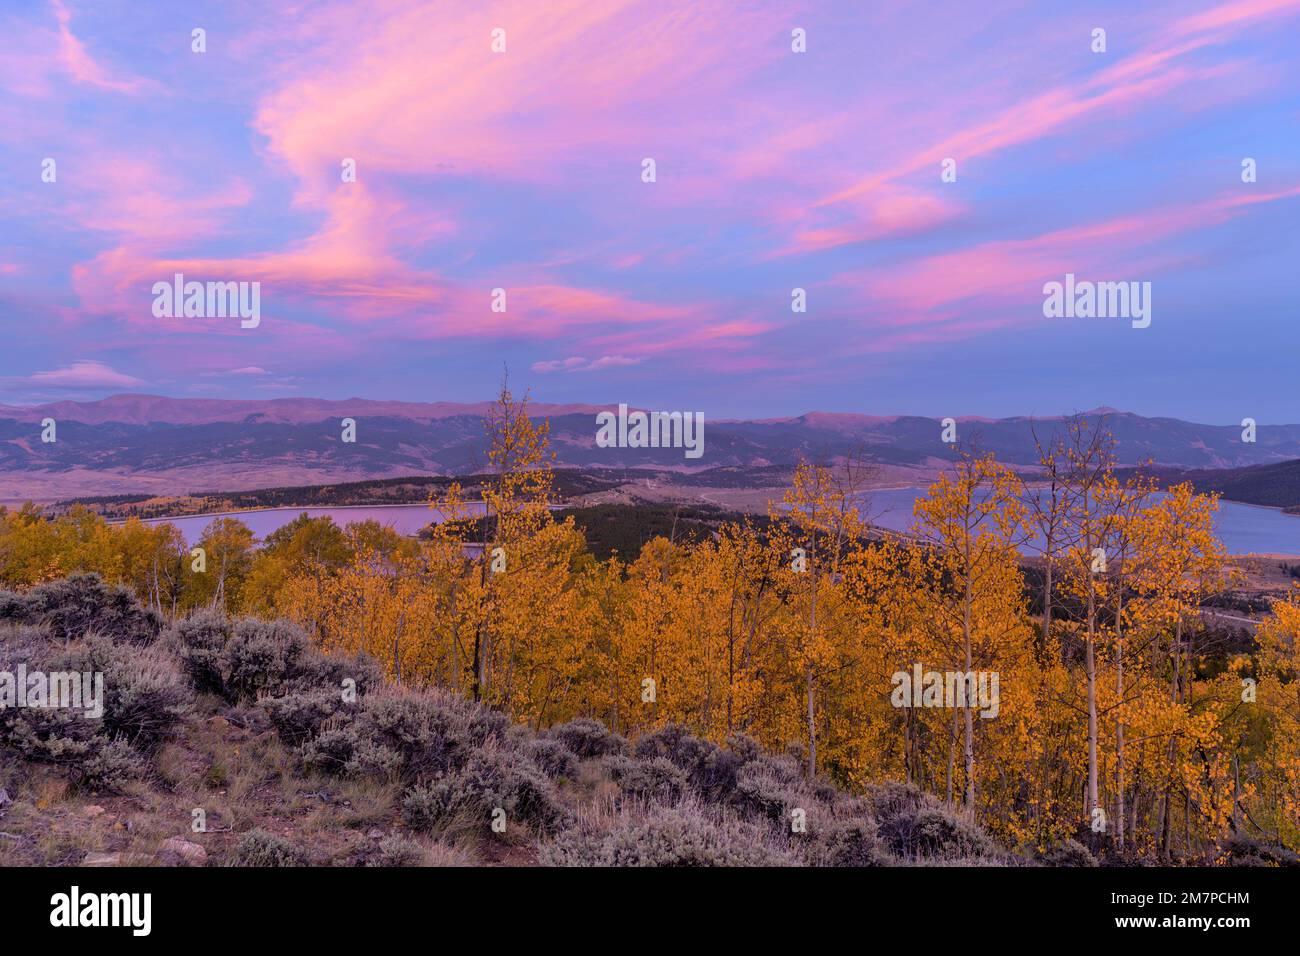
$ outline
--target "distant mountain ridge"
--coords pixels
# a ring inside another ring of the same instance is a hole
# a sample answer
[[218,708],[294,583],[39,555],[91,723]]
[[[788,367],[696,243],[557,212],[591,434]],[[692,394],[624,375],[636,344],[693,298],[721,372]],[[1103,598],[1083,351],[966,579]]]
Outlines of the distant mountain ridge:
[[[350,399],[205,399],[126,394],[88,402],[67,401],[31,407],[0,406],[0,498],[11,500],[144,491],[162,493],[221,488],[230,490],[423,474],[468,474],[485,467],[483,417],[492,403],[423,403]],[[574,467],[653,467],[686,473],[712,468],[777,469],[793,467],[800,459],[833,460],[855,452],[907,474],[931,471],[953,456],[941,439],[941,422],[929,417],[817,412],[787,418],[705,421],[703,458],[687,460],[682,449],[597,447],[595,415],[615,405],[530,404],[533,417],[550,419],[552,444],[559,464]],[[1243,443],[1238,425],[1218,426],[1097,409],[1087,415],[1106,417],[1121,465],[1154,464],[1169,469],[1220,469],[1275,464],[1300,458],[1300,425],[1260,425],[1255,443]],[[1019,417],[1000,419],[958,418],[958,437],[1018,468],[1033,468],[1037,462],[1033,432],[1046,439],[1062,418]],[[342,418],[357,420],[357,442],[344,444],[339,438]],[[56,420],[59,440],[48,445],[40,440],[41,420]]]
[[[36,423],[46,417],[89,424],[117,423],[140,425],[157,423],[190,425],[223,422],[242,422],[253,418],[274,423],[311,423],[338,417],[366,415],[428,421],[468,414],[482,416],[492,402],[462,403],[447,402],[421,403],[353,398],[341,400],[309,398],[235,399],[180,398],[128,393],[88,402],[66,401],[30,406],[0,405],[0,418]],[[597,411],[596,406],[572,405],[536,405],[541,414],[571,414]]]

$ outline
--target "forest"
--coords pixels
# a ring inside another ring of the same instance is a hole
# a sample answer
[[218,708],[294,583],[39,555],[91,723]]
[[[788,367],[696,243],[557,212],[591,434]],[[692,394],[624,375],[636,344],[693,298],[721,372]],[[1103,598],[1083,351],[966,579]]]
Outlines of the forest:
[[[892,782],[911,783],[1010,846],[1045,847],[1072,837],[1115,859],[1204,861],[1235,836],[1300,850],[1300,601],[1275,601],[1246,652],[1227,648],[1201,618],[1200,607],[1232,584],[1232,564],[1212,530],[1217,498],[1117,469],[1110,436],[1097,422],[1073,418],[1042,441],[1035,485],[976,448],[953,449],[952,463],[917,504],[913,531],[902,536],[875,532],[862,513],[870,467],[854,459],[801,463],[765,520],[729,520],[711,534],[654,537],[632,558],[595,556],[573,516],[555,512],[555,478],[546,422],[529,419],[526,400],[504,389],[487,421],[490,467],[472,499],[456,482],[438,486],[439,507],[451,517],[419,538],[406,538],[371,521],[345,526],[304,515],[260,541],[235,517],[216,518],[192,549],[174,526],[131,519],[116,525],[80,506],[51,518],[32,504],[0,513],[0,585],[21,592],[75,573],[94,572],[173,622],[207,610],[296,622],[325,655],[365,653],[403,687],[445,691],[538,730],[589,717],[632,739],[675,725],[713,744],[743,735],[774,751],[794,746],[808,780],[826,777],[850,792]],[[894,677],[920,666],[925,671],[996,674],[997,716],[981,715],[977,701],[950,707],[896,706]],[[1026,578],[1022,548],[1033,541],[1042,573]]]

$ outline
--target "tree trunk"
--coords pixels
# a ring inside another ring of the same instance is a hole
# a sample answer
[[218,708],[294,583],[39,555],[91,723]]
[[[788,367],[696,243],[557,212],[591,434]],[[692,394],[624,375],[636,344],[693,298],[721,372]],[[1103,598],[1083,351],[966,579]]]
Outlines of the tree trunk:
[[950,809],[954,804],[954,783],[958,711],[954,708],[952,714],[952,721],[950,727],[950,739],[947,766],[947,779],[946,783],[947,803]]
[[1053,563],[1051,557],[1051,540],[1049,536],[1045,542],[1045,579],[1043,593],[1043,609],[1039,650],[1039,660],[1045,663],[1050,645],[1050,633],[1053,581]]
[[815,710],[813,672],[811,664],[806,666],[807,730],[809,745],[808,770],[808,779],[812,782],[816,773],[817,755],[815,729]]
[[1090,581],[1088,597],[1088,613],[1086,647],[1086,667],[1088,722],[1088,795],[1087,816],[1091,822],[1094,809],[1099,806],[1098,769],[1098,731],[1095,642],[1095,594]]
[[973,737],[973,727],[974,721],[971,703],[972,681],[974,680],[972,646],[972,613],[973,597],[969,573],[966,579],[966,588],[963,627],[965,672],[964,717],[964,769],[966,778],[965,799],[967,813],[973,820],[975,813],[976,790],[975,785],[975,761]]
[[809,644],[806,653],[805,676],[806,682],[808,753],[807,777],[810,782],[815,778],[816,770],[815,703],[814,699],[813,656],[815,652],[817,628],[817,601],[818,591],[817,572],[816,537],[815,532],[811,542],[809,572],[812,586],[811,597]]
[[[1116,648],[1117,694],[1116,739],[1116,832],[1117,847],[1121,853],[1124,849],[1125,835],[1125,731],[1122,715],[1122,704],[1125,692],[1123,647],[1119,621],[1117,616],[1116,628],[1117,632]],[[1120,606],[1122,614],[1122,595]]]

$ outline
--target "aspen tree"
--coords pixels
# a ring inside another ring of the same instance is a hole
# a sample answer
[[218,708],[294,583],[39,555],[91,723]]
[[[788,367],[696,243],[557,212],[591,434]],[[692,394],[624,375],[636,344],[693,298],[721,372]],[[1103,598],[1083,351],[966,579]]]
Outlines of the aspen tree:
[[[1022,482],[991,456],[962,451],[949,474],[944,472],[925,497],[917,500],[915,534],[935,551],[930,579],[938,634],[947,635],[956,655],[948,662],[967,675],[996,655],[998,642],[1015,639],[1023,623],[1023,581],[1019,575],[1017,548],[1028,536]],[[973,709],[967,700],[961,709],[965,790],[963,802],[968,815],[974,816],[976,804],[976,762]],[[980,612],[986,602],[1003,609],[1004,613],[985,618]]]

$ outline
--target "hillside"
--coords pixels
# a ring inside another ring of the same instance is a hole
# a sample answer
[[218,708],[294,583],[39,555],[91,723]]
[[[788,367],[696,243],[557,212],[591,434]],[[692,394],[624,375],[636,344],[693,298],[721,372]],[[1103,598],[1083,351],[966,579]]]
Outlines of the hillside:
[[[389,684],[371,659],[321,655],[293,625],[201,613],[168,628],[121,589],[106,587],[93,575],[45,584],[24,594],[0,591],[0,673],[78,671],[104,673],[103,713],[91,720],[81,709],[0,707],[0,865],[300,866],[544,865],[557,866],[705,866],[1096,865],[1087,849],[1070,839],[1044,853],[1011,853],[933,797],[904,784],[874,785],[855,795],[802,775],[802,753],[768,754],[743,736],[721,749],[670,724],[631,742],[586,718],[536,732],[456,696]],[[1272,864],[1291,861],[1285,852],[1234,839],[1222,851],[1239,863]]]
[[[294,626],[202,614],[168,628],[123,592],[84,575],[39,587],[26,594],[0,593],[0,671],[101,671],[106,675],[102,717],[88,720],[80,710],[0,709],[0,865],[499,865],[623,866],[989,864],[1025,862],[915,788],[893,784],[850,796],[822,780],[806,782],[797,755],[769,754],[742,737],[721,749],[670,725],[633,742],[581,718],[538,733],[452,695],[406,689],[385,682],[372,660],[320,655]],[[1087,863],[1087,852],[1073,843],[1051,859]],[[356,699],[339,693],[351,680]]]
[[1191,482],[1197,491],[1202,493],[1215,492],[1228,499],[1250,504],[1281,508],[1293,512],[1300,510],[1300,459],[1239,468],[1217,469],[1181,469],[1159,468],[1146,470],[1166,485],[1186,481]]

